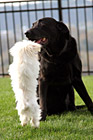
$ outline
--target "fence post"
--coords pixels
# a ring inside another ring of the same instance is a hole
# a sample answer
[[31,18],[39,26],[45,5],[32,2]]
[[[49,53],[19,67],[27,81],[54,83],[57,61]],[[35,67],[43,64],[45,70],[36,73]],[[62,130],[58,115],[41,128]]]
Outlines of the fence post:
[[62,7],[61,0],[58,0],[58,8],[59,12],[58,10],[59,14],[59,20],[62,21]]

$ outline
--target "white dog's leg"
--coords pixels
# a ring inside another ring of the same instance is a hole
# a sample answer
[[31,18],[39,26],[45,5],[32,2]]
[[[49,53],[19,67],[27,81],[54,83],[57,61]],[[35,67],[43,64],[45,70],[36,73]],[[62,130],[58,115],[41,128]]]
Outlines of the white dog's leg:
[[[20,110],[22,112],[19,113],[18,113],[20,117],[21,125],[24,126],[30,121],[29,109],[25,109],[27,108]],[[19,110],[17,111],[19,112]]]
[[20,113],[20,117],[21,125],[24,126],[28,123],[29,120],[27,116],[25,115],[21,115]]
[[35,103],[37,104],[33,104],[33,109],[34,109],[32,113],[31,111],[31,118],[32,118],[30,122],[32,126],[38,128],[40,123],[41,115],[41,111],[39,106],[37,102]]
[[31,117],[30,116],[30,110],[28,106],[24,106],[26,107],[21,111],[20,116],[21,125],[24,126],[29,122]]
[[21,125],[24,126],[30,121],[31,125],[37,128],[38,127],[39,127],[41,116],[41,112],[40,107],[37,102],[37,99],[34,93],[33,95],[35,96],[31,97],[31,96],[28,98],[23,95],[28,95],[28,91],[25,91],[25,93],[22,92],[20,95],[19,97],[18,95],[18,100],[17,107],[18,113],[20,117]]
[[17,102],[18,100],[16,108],[18,110],[18,114],[20,117],[21,125],[23,126],[27,124],[30,120],[31,119],[30,106],[27,99],[24,95],[23,91],[21,89],[21,93],[15,95],[19,95],[20,96],[16,96]]

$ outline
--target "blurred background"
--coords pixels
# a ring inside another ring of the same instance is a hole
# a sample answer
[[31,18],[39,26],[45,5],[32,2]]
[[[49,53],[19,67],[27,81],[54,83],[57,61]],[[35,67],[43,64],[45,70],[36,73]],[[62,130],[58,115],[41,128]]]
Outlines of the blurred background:
[[70,31],[72,36],[76,38],[77,41],[78,51],[80,55],[82,61],[83,67],[82,72],[83,70],[83,74],[89,74],[87,75],[93,74],[93,0],[29,0],[13,0],[0,0],[0,76],[4,76],[8,75],[8,69],[9,65],[11,62],[11,57],[8,50],[13,46],[15,42],[20,41],[26,38],[24,34],[24,32],[32,26],[32,23],[41,18],[46,17],[52,17],[59,21],[63,21],[68,27]]

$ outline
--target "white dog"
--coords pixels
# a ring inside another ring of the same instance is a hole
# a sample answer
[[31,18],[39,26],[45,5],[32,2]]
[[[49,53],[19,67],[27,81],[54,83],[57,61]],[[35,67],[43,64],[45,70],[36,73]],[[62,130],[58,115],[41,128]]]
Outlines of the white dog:
[[39,72],[39,63],[37,59],[37,54],[39,50],[40,52],[41,45],[38,44],[30,41],[22,40],[24,41],[18,42],[10,49],[10,53],[13,57],[13,62],[9,67],[9,73],[11,77],[13,90],[14,90],[17,104],[16,110],[17,108],[20,119],[22,126],[26,125],[29,121],[31,122],[32,126],[38,127],[40,122],[39,122],[41,114],[40,106],[38,105],[37,100],[36,90],[37,86],[37,80]]

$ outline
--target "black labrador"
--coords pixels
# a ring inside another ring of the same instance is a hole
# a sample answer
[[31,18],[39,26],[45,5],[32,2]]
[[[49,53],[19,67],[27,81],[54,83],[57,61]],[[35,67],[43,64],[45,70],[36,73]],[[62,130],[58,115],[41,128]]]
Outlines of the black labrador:
[[40,44],[42,44],[42,48],[40,54],[39,52],[39,57],[41,66],[40,67],[39,84],[38,91],[40,99],[40,104],[42,111],[42,120],[45,120],[47,114],[56,114],[66,110],[75,110],[74,89],[73,89],[74,87],[90,111],[93,112],[93,103],[87,92],[87,91],[81,78],[82,66],[77,50],[77,45],[75,39],[71,36],[67,27],[63,22],[59,22],[52,18],[43,18],[33,23],[33,25],[31,29],[30,29],[25,33],[27,38]]

